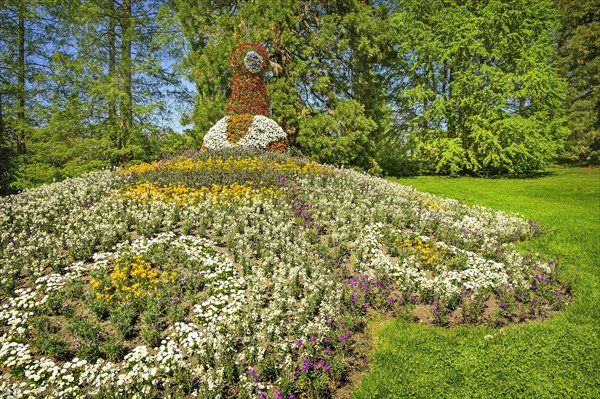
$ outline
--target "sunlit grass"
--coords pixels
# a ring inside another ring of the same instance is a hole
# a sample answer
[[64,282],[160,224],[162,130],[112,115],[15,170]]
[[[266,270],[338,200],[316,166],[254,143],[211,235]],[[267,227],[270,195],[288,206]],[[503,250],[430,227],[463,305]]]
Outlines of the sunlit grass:
[[507,211],[519,212],[546,227],[545,234],[533,242],[521,243],[521,249],[548,253],[560,257],[560,267],[574,290],[574,301],[565,312],[546,321],[497,329],[486,327],[464,327],[450,329],[424,326],[398,319],[388,322],[379,331],[372,369],[355,391],[355,398],[432,398],[445,397],[468,398],[547,398],[554,397],[587,398],[600,397],[600,352],[598,348],[600,325],[600,169],[553,168],[545,176],[521,179],[495,179],[424,177],[397,180],[400,184],[409,185],[419,190],[462,200],[470,204],[479,204]]

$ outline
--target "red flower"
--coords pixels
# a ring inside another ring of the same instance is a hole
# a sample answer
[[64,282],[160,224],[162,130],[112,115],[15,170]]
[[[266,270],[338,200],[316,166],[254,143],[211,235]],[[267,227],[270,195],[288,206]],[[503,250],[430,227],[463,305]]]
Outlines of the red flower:
[[[254,43],[242,43],[235,48],[232,52],[231,63],[234,74],[232,81],[232,89],[227,110],[229,116],[245,114],[270,116],[268,97],[266,93],[266,84],[264,78],[264,72],[266,71],[269,59],[268,55],[263,47]],[[249,71],[244,64],[244,58],[249,51],[254,51],[263,57],[263,69],[255,74]]]

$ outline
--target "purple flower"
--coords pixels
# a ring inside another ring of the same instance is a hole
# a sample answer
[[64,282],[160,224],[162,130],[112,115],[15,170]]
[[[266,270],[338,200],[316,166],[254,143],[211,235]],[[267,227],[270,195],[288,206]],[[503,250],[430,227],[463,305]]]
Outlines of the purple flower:
[[303,344],[304,343],[300,340],[299,339],[296,343],[297,348],[298,347],[301,347]]
[[249,372],[253,377],[256,377],[257,375],[256,370],[254,369],[250,369]]
[[332,350],[328,348],[328,349],[325,350],[325,353],[329,355],[332,353]]
[[506,308],[507,304],[505,302],[501,302],[500,305],[501,308]]
[[306,357],[305,356],[304,361],[302,367],[302,371],[308,371],[308,370],[310,366],[310,358]]
[[311,336],[310,339],[311,342],[316,342],[317,338],[316,336]]
[[323,341],[326,345],[327,344],[331,342],[330,341],[328,338],[324,338]]
[[330,366],[329,364],[326,364],[324,369],[325,369],[326,372],[329,372],[331,367]]
[[288,397],[290,399],[295,399],[296,398],[294,394],[292,393],[290,393]]
[[281,390],[277,390],[276,393],[276,399],[283,399],[283,394]]

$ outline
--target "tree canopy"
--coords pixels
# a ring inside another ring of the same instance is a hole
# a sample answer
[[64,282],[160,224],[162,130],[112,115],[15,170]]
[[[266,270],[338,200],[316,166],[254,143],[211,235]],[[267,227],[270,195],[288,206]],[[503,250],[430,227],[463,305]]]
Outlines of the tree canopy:
[[3,3],[0,13],[2,25],[0,60],[3,121],[1,138],[14,141],[18,168],[11,184],[15,188],[20,189],[126,161],[156,156],[162,141],[172,131],[164,114],[170,113],[165,103],[184,94],[178,70],[166,66],[182,55],[183,47],[177,39],[177,24],[165,2],[141,2],[105,0],[56,2],[43,0],[20,0]]
[[408,142],[425,171],[436,173],[523,173],[541,169],[557,155],[566,134],[562,109],[566,87],[551,59],[555,51],[554,37],[558,23],[556,8],[548,0],[514,1],[377,1],[332,1],[212,2],[176,1],[186,37],[193,45],[187,62],[197,78],[198,94],[194,117],[200,137],[222,113],[228,89],[227,51],[243,37],[246,23],[252,27],[253,40],[263,43],[281,68],[268,79],[274,115],[294,139],[293,143],[306,154],[322,162],[351,165],[369,170],[391,156],[390,147],[398,150],[397,159],[406,155]]
[[552,4],[546,0],[518,1],[429,1],[425,3],[411,0],[401,2],[390,22],[394,28],[398,55],[391,75],[391,98],[409,130],[417,136],[417,153],[428,171],[439,173],[483,172],[488,173],[523,173],[540,169],[552,159],[560,148],[565,131],[562,122],[562,105],[565,87],[563,81],[550,61],[554,51],[553,34],[556,18]]
[[156,158],[175,151],[198,149],[208,129],[225,115],[232,73],[229,61],[231,50],[248,39],[265,47],[273,64],[265,78],[272,117],[289,135],[292,149],[320,162],[348,166],[376,173],[507,174],[535,172],[556,159],[591,163],[598,162],[599,141],[598,46],[598,0],[485,0],[423,1],[307,0],[239,1],[186,0],[136,1],[94,0],[57,2],[50,0],[13,0],[0,3],[0,155],[4,160],[0,172],[3,193],[111,165]]

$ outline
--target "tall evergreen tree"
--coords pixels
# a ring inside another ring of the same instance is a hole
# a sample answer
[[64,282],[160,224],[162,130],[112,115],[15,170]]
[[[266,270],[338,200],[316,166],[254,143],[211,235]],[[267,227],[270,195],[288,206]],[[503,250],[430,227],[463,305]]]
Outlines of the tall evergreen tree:
[[600,0],[558,0],[557,5],[560,15],[561,24],[558,39],[558,59],[563,75],[568,80],[567,105],[568,125],[571,131],[563,157],[568,160],[595,164],[600,164]]
[[277,67],[267,79],[268,92],[271,99],[273,117],[286,130],[292,142],[306,154],[322,162],[353,165],[365,169],[373,168],[376,144],[385,130],[389,113],[385,97],[383,66],[390,50],[386,19],[390,13],[384,2],[354,0],[341,2],[293,0],[276,0],[268,2],[248,1],[205,1],[177,0],[177,9],[192,50],[187,63],[197,83],[198,93],[194,116],[198,143],[211,125],[224,114],[229,90],[230,71],[228,67],[230,51],[238,44],[245,41],[245,28],[249,23],[251,30],[251,40],[264,45]]
[[505,1],[495,0],[427,1],[406,0],[398,3],[392,21],[396,32],[398,56],[392,75],[391,94],[399,114],[418,141],[418,155],[422,157],[428,170],[439,173],[522,173],[540,169],[556,155],[565,132],[562,126],[561,113],[564,85],[549,60],[553,53],[553,39],[556,17],[551,0]]
[[[93,114],[93,118],[83,116],[78,119],[90,121],[92,130],[103,132],[99,135],[108,139],[116,161],[130,159],[148,151],[148,132],[157,129],[152,120],[159,112],[169,114],[164,108],[166,94],[164,90],[181,84],[176,71],[168,71],[164,65],[169,56],[160,43],[173,42],[172,46],[178,42],[176,32],[171,29],[173,20],[161,17],[166,2],[141,2],[106,0],[91,0],[77,3],[73,2],[62,10],[63,30],[62,36],[71,38],[69,48],[74,50],[65,52],[60,64],[73,76],[73,91],[82,90]],[[78,80],[84,70],[88,75],[86,82]],[[171,24],[167,28],[162,24]],[[169,36],[167,41],[164,36]]]
[[[50,0],[15,0],[0,2],[0,79],[4,116],[3,143],[14,143],[14,149],[26,154],[19,156],[19,179],[12,185],[21,188],[77,174],[113,163],[154,156],[184,143],[180,136],[171,131],[172,115],[165,105],[177,96],[185,95],[178,70],[168,70],[174,58],[181,57],[181,33],[166,0],[160,2],[100,0],[57,2]],[[168,144],[159,144],[164,137],[169,137]]]
[[17,137],[17,149],[19,153],[24,154],[26,150],[25,143],[25,132],[27,129],[27,124],[25,116],[25,107],[26,89],[25,82],[26,78],[25,59],[25,45],[26,35],[25,22],[28,10],[23,1],[16,4],[17,32],[18,49],[17,56]]
[[0,194],[7,194],[15,190],[14,186],[18,178],[17,166],[22,164],[21,159],[28,157],[28,144],[33,126],[43,122],[43,118],[39,113],[44,101],[43,93],[48,89],[44,77],[49,71],[47,64],[48,58],[47,48],[52,42],[45,29],[47,25],[46,14],[47,2],[43,0],[16,0],[0,2],[0,174]]
[[35,123],[36,117],[34,110],[40,102],[39,94],[45,85],[42,77],[47,71],[46,62],[47,58],[45,48],[49,42],[44,30],[44,13],[47,3],[41,0],[15,0],[13,1],[3,1],[0,10],[0,73],[2,77],[0,81],[0,91],[4,96],[5,113],[14,119],[13,130],[17,153],[24,154],[26,151],[26,143],[27,135],[31,125]]

